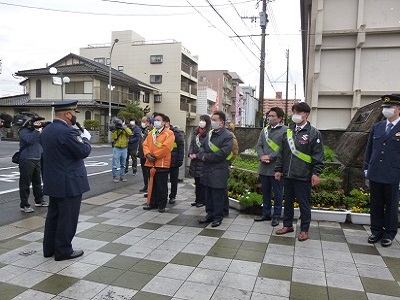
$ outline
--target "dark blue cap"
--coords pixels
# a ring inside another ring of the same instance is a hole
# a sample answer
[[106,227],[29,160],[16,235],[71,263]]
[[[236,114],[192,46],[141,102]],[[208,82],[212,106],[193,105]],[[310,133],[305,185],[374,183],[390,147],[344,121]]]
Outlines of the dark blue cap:
[[65,101],[61,101],[53,104],[54,109],[56,112],[59,111],[63,111],[74,110],[75,112],[79,112],[77,109],[77,105],[78,101],[74,100],[69,100]]

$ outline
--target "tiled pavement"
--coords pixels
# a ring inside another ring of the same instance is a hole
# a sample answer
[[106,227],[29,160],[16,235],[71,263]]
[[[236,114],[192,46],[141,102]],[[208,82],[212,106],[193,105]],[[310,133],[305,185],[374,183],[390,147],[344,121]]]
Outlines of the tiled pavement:
[[42,257],[43,218],[35,217],[28,221],[0,228],[0,238],[6,234],[15,235],[0,243],[0,299],[25,299],[29,300],[66,299],[104,299],[109,300],[150,299],[255,299],[341,299],[400,299],[400,247],[397,240],[390,248],[366,244],[369,227],[323,222],[312,222],[310,233],[311,239],[303,243],[296,241],[294,233],[278,237],[268,222],[254,223],[252,215],[240,214],[233,210],[220,227],[214,229],[209,226],[198,224],[197,220],[204,215],[204,209],[191,207],[194,189],[188,180],[179,186],[179,197],[175,205],[169,205],[167,212],[161,214],[156,211],[143,211],[143,194],[131,194],[135,188],[121,190],[84,201],[77,234],[73,241],[74,247],[86,250],[84,256],[74,260],[58,262]]

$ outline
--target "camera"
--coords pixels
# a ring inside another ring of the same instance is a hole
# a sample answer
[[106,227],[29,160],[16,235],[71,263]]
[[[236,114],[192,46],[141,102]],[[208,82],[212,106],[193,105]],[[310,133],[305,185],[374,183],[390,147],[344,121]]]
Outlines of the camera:
[[111,121],[111,123],[109,129],[111,131],[117,130],[118,129],[122,129],[124,124],[123,125],[123,120],[121,120],[121,119],[117,117],[113,117]]

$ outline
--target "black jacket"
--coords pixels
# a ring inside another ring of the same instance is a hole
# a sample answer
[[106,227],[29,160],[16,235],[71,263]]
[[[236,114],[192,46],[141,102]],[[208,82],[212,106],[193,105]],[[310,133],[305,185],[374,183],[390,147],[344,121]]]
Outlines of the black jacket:
[[312,175],[319,175],[322,173],[324,165],[323,161],[324,159],[324,152],[322,140],[320,132],[308,122],[298,133],[294,133],[296,124],[291,124],[290,129],[293,130],[293,137],[296,149],[301,152],[310,156],[312,159],[311,163],[302,160],[292,153],[288,143],[287,134],[283,135],[282,145],[279,151],[275,167],[275,172],[282,172],[284,178],[294,179],[304,181],[311,181]]
[[176,128],[172,126],[170,126],[170,130],[173,131],[175,138],[174,146],[172,151],[171,152],[171,163],[170,167],[178,167],[182,166],[184,157],[184,139],[182,134],[179,129]]
[[[197,143],[203,146],[205,138],[207,137],[208,131],[207,131],[202,135],[200,135],[197,139],[198,133],[199,135],[198,128],[196,128],[193,132],[190,145],[189,148],[188,154],[198,154],[200,148],[197,144]],[[189,175],[193,177],[201,177],[202,170],[205,163],[201,160],[196,158],[191,160],[190,163],[189,171]]]

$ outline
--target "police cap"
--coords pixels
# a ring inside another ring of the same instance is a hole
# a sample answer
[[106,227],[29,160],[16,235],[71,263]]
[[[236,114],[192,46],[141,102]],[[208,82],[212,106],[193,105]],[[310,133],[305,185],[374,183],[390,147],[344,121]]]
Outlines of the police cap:
[[63,111],[74,110],[75,112],[79,112],[77,109],[77,105],[78,101],[74,100],[70,100],[66,101],[61,101],[53,104],[54,109],[57,113],[59,111]]
[[388,107],[396,105],[396,106],[400,106],[400,95],[390,94],[392,95],[383,95],[381,98],[382,102],[383,100],[382,107]]

